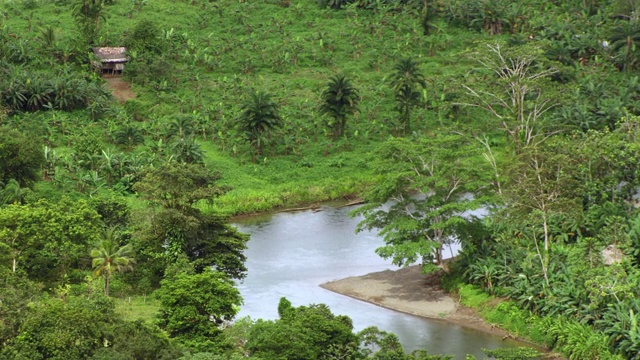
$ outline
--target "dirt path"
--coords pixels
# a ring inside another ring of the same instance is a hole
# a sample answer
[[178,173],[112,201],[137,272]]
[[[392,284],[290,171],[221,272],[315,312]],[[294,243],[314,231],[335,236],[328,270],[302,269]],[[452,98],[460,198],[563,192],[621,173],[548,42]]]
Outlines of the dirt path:
[[130,84],[126,81],[120,76],[111,76],[109,77],[105,77],[107,84],[107,88],[112,90],[114,96],[122,103],[126,102],[128,100],[137,98],[135,94],[131,89]]

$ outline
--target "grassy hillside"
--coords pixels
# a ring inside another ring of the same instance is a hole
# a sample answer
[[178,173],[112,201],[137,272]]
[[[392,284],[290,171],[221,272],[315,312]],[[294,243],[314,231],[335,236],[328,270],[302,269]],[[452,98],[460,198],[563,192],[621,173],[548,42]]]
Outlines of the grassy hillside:
[[[379,142],[401,131],[388,78],[393,66],[399,59],[410,56],[419,62],[429,82],[422,94],[423,106],[417,108],[412,116],[414,136],[431,133],[444,126],[449,127],[457,121],[470,122],[462,117],[455,117],[448,99],[460,89],[458,78],[478,63],[466,54],[483,35],[458,30],[438,19],[431,36],[424,36],[417,8],[367,10],[354,6],[341,10],[324,8],[314,1],[274,2],[240,2],[236,1],[202,2],[141,1],[127,2],[120,0],[103,7],[98,33],[93,45],[108,46],[132,45],[140,34],[145,34],[143,50],[132,50],[125,74],[138,98],[120,105],[111,102],[96,122],[70,120],[66,133],[56,122],[56,118],[69,116],[55,111],[24,117],[52,124],[51,132],[62,133],[49,145],[61,155],[76,144],[67,137],[73,132],[86,132],[89,125],[101,145],[93,150],[98,158],[107,147],[115,153],[132,151],[139,154],[158,153],[154,145],[165,139],[167,126],[179,114],[186,114],[192,121],[193,132],[210,168],[222,172],[222,183],[232,190],[219,201],[217,207],[229,213],[244,213],[356,194],[373,180],[368,164]],[[3,31],[10,38],[17,36],[39,51],[30,55],[26,66],[35,70],[62,66],[43,45],[45,29],[53,29],[55,36],[53,47],[74,54],[78,46],[78,26],[72,15],[73,2],[5,2]],[[237,128],[239,104],[257,89],[271,93],[279,105],[284,126],[269,137],[269,143],[263,154],[256,156]],[[330,118],[319,113],[320,95],[330,76],[343,73],[352,80],[361,97],[358,114],[348,120],[344,138],[334,140],[326,125]],[[130,150],[114,144],[114,132],[129,122],[144,131],[146,141]],[[84,54],[79,53],[70,71],[84,71],[76,67]]]

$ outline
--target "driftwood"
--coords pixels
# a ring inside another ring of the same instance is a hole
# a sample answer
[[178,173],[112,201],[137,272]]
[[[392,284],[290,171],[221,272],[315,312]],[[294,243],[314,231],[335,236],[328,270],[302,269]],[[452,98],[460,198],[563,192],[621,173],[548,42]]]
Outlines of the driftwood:
[[304,207],[293,208],[289,208],[283,209],[278,211],[278,213],[285,212],[295,212],[308,210],[321,211],[320,206],[317,204],[312,204],[312,205]]
[[[295,212],[308,210],[312,210],[316,212],[323,210],[321,209],[319,204],[316,203],[311,205],[303,207],[292,208],[288,208],[277,211],[278,213],[285,212]],[[351,201],[347,203],[336,207],[337,208],[341,208],[356,205],[365,203],[365,200],[360,198]]]
[[340,208],[357,205],[365,203],[365,200],[363,199],[356,199],[354,200],[349,202],[345,204],[339,206],[336,208]]

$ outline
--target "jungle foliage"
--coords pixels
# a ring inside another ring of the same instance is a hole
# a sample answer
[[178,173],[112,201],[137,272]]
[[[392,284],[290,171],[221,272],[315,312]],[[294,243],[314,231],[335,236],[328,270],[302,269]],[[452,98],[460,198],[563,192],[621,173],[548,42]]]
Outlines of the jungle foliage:
[[[396,337],[373,328],[355,334],[346,316],[335,316],[323,304],[295,307],[283,300],[278,321],[243,320],[225,329],[241,302],[233,281],[243,279],[247,237],[228,224],[228,216],[345,197],[365,197],[369,203],[357,211],[366,217],[359,228],[379,230],[386,243],[377,253],[403,266],[420,259],[428,272],[442,259],[442,245],[458,240],[463,246],[452,276],[512,302],[500,305],[496,317],[510,317],[520,325],[534,320],[548,332],[538,340],[574,359],[638,358],[639,348],[640,215],[637,210],[640,115],[640,2],[633,0],[510,1],[506,0],[397,1],[383,0],[272,1],[0,0],[0,345],[0,359],[162,359],[271,358],[432,359],[425,353],[404,354]],[[157,322],[130,322],[115,311],[114,299],[152,294],[161,305]],[[126,46],[128,59],[122,78],[103,78],[95,66],[94,46]],[[116,79],[132,85],[119,102],[111,94]],[[473,216],[481,205],[487,214]],[[311,320],[318,328],[302,327]]]

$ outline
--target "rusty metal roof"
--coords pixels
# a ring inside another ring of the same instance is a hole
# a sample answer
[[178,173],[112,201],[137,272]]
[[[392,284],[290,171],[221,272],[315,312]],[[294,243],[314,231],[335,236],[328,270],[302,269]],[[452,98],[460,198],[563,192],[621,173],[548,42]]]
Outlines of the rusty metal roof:
[[128,59],[126,55],[125,56],[126,51],[126,47],[94,47],[93,51],[96,56],[100,61],[104,63],[121,62],[126,62]]

